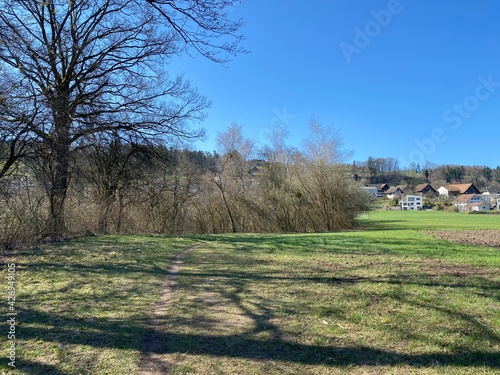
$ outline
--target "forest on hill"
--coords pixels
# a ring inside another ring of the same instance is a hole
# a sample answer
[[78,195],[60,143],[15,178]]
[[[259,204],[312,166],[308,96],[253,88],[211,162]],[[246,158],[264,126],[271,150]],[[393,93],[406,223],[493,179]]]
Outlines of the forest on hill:
[[437,189],[439,186],[446,185],[453,183],[472,183],[480,189],[495,185],[500,185],[500,166],[493,168],[486,166],[469,166],[448,164],[446,165],[437,165],[427,161],[422,167],[418,164],[413,164],[404,168],[400,168],[398,160],[390,157],[386,158],[376,158],[370,157],[365,161],[360,162],[356,161],[352,163],[351,170],[353,178],[363,184],[387,183],[393,185],[415,186],[421,183],[429,183]]

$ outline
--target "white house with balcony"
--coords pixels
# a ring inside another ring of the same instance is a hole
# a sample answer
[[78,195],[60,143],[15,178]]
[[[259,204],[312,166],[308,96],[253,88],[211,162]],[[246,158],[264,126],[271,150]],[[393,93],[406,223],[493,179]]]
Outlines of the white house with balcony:
[[423,206],[423,200],[421,195],[409,195],[411,194],[403,196],[403,198],[400,202],[401,208],[403,210],[421,210]]

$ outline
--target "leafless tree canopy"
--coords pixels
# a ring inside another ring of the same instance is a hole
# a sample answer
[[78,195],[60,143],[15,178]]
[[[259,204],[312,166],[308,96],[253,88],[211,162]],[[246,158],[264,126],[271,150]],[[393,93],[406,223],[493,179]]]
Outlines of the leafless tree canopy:
[[50,184],[46,185],[51,207],[48,224],[48,233],[61,234],[65,230],[64,205],[76,153],[90,143],[94,135],[103,133],[128,134],[149,141],[159,140],[164,141],[170,137],[194,138],[201,135],[200,130],[188,128],[188,121],[204,119],[203,111],[210,104],[181,77],[169,77],[165,67],[169,59],[179,53],[193,50],[216,62],[224,62],[240,51],[238,44],[242,37],[237,33],[242,23],[228,20],[224,11],[233,2],[212,0],[200,1],[128,0],[46,0],[40,1],[24,0],[2,1],[0,19],[0,140],[9,146],[3,149],[5,162],[0,169],[0,176],[5,175],[18,158],[37,152],[37,160],[43,160]]
[[218,136],[219,154],[210,155],[165,147],[175,138],[192,139],[202,135],[202,130],[191,127],[194,120],[202,120],[209,102],[181,77],[169,77],[166,63],[177,54],[199,54],[217,63],[225,63],[234,55],[242,52],[239,46],[241,21],[230,21],[225,12],[233,1],[213,0],[69,0],[0,0],[0,199],[6,208],[0,215],[0,244],[14,243],[17,238],[85,232],[86,228],[97,232],[198,233],[336,230],[352,226],[356,215],[366,208],[367,198],[352,181],[341,164],[347,156],[337,133],[312,120],[310,136],[300,151],[286,145],[286,128],[275,128],[271,145],[261,152],[262,158],[256,161],[254,144],[243,136],[242,126],[234,124]]

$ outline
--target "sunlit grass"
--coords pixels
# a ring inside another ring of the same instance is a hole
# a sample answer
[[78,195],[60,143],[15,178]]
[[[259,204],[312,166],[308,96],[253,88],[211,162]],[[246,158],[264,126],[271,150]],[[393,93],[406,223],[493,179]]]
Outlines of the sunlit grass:
[[[170,262],[178,252],[193,243],[188,239],[155,237],[109,236],[100,238],[87,238],[64,243],[52,244],[20,252],[16,255],[6,257],[7,262],[16,264],[17,288],[17,325],[16,370],[13,374],[112,374],[135,373],[140,355],[140,350],[149,315],[149,309],[154,305],[159,293],[158,288],[164,278]],[[2,369],[7,370],[8,366],[4,361]],[[2,350],[7,347],[3,339]]]
[[[172,374],[492,374],[500,373],[500,250],[481,246],[466,246],[434,238],[421,232],[436,229],[500,229],[499,216],[465,215],[435,212],[402,212],[380,211],[358,221],[364,230],[327,234],[206,235],[182,238],[151,236],[109,236],[76,240],[23,251],[3,261],[17,264],[17,369],[12,374],[140,374],[141,354],[149,350],[143,345],[150,313],[160,293],[159,287],[174,256],[196,243],[203,244],[188,255],[178,275],[161,336],[164,348],[158,356]],[[6,352],[7,342],[2,339],[1,350]],[[1,370],[9,370],[5,361]]]
[[447,230],[482,229],[500,229],[500,215],[453,213],[438,211],[406,211],[376,210],[362,216],[359,221],[365,228],[372,230],[380,229],[381,230],[397,230],[401,229],[418,230],[438,230],[442,229]]
[[[256,374],[306,373],[317,374],[348,373],[497,373],[500,368],[500,335],[498,251],[482,247],[458,245],[428,237],[407,229],[396,230],[329,234],[260,236],[256,235],[203,237],[211,242],[191,255],[183,269],[176,294],[179,302],[172,310],[171,324],[167,334],[178,347],[165,355],[178,373],[241,373],[242,368]],[[189,292],[190,300],[179,300]],[[181,367],[189,362],[189,372]]]

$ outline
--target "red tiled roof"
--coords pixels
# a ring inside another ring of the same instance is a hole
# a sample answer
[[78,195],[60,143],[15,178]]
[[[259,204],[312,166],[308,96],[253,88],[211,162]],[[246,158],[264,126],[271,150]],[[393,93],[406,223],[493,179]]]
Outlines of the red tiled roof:
[[397,187],[390,187],[386,192],[386,194],[392,194],[396,192],[398,189],[401,193],[402,191],[399,187],[395,186]]
[[467,195],[462,195],[457,198],[457,203],[464,203],[471,199],[475,196],[477,195],[473,194],[465,194]]
[[457,191],[462,194],[466,192],[473,184],[471,183],[467,184],[456,184],[445,186],[445,188],[449,191]]
[[415,187],[415,192],[419,192],[423,191],[428,185],[432,190],[436,191],[435,190],[429,183],[422,183],[424,184],[420,184]]

